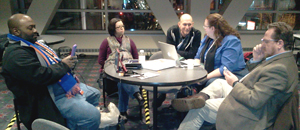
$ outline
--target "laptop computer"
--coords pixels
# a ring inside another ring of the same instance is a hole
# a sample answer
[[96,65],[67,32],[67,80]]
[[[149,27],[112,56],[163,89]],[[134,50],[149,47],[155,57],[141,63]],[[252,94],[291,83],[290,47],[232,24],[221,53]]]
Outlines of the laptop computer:
[[160,70],[168,68],[171,68],[176,66],[176,60],[178,59],[178,55],[175,46],[164,42],[158,41],[156,44],[161,50],[163,57],[163,59],[159,59],[147,61],[144,63],[142,63],[143,68],[145,69],[156,70]]
[[179,57],[178,56],[175,46],[164,42],[159,41],[156,43],[159,48],[161,49],[163,56],[164,59],[178,60]]
[[[188,63],[195,62],[191,59],[186,59],[182,61],[180,60],[178,60],[180,56],[181,55],[178,55],[177,51],[175,46],[164,42],[158,41],[157,44],[157,46],[161,49],[163,56],[164,59],[168,59],[175,60],[177,63],[177,65],[184,67],[188,65]],[[201,66],[198,64],[193,64],[193,66]]]

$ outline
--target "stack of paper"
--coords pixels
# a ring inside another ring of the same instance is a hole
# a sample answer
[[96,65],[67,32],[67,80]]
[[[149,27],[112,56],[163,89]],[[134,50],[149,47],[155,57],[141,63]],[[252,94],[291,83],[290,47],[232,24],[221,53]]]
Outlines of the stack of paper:
[[158,59],[156,60],[150,60],[143,63],[142,64],[143,69],[157,70],[160,70],[168,68],[175,67],[176,65],[176,64],[175,60],[165,59]]

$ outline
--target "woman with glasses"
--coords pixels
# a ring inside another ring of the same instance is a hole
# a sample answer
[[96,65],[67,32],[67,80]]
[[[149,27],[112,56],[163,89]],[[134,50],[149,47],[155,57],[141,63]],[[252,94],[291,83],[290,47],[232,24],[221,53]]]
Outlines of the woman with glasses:
[[[118,18],[114,18],[110,20],[108,27],[108,31],[110,35],[110,36],[103,40],[99,50],[98,62],[101,66],[100,71],[101,73],[105,67],[106,66],[110,64],[114,64],[116,56],[117,50],[120,52],[119,55],[124,55],[122,56],[123,61],[122,62],[127,60],[134,59],[138,59],[138,54],[137,49],[135,44],[128,36],[124,35],[125,30],[123,22]],[[140,93],[139,87],[135,85],[132,85],[123,83],[119,83],[117,84],[118,88],[119,99],[118,108],[120,112],[123,116],[127,117],[127,113],[129,97],[136,98],[141,107],[143,103],[143,99]]]
[[196,54],[195,58],[195,62],[203,64],[208,73],[206,82],[205,86],[209,85],[212,81],[218,78],[224,78],[223,72],[227,69],[232,72],[239,76],[240,78],[247,74],[249,70],[244,69],[246,64],[244,60],[242,46],[241,47],[240,37],[239,33],[227,23],[223,16],[217,13],[215,13],[207,16],[205,20],[203,28],[205,29],[206,35],[201,42],[201,44]]
[[[182,112],[186,112],[192,109],[198,110],[206,105],[206,100],[214,97],[214,95],[220,95],[218,88],[206,87],[212,83],[211,87],[212,86],[220,86],[219,82],[212,82],[218,78],[225,79],[224,74],[227,70],[233,73],[240,79],[245,76],[249,71],[245,68],[246,64],[243,56],[243,52],[240,40],[240,36],[238,32],[229,25],[222,15],[215,13],[207,16],[204,22],[203,28],[205,29],[206,35],[202,40],[195,57],[195,63],[203,65],[208,74],[206,78],[203,82],[189,86],[190,87],[196,87],[199,93],[192,96],[188,96],[188,98],[180,98],[172,100],[172,105],[175,110]],[[190,121],[191,115],[190,112],[185,118],[182,124],[186,124],[186,120]],[[218,85],[212,85],[216,83]],[[200,127],[203,124],[199,124]],[[182,130],[182,127],[178,128]]]

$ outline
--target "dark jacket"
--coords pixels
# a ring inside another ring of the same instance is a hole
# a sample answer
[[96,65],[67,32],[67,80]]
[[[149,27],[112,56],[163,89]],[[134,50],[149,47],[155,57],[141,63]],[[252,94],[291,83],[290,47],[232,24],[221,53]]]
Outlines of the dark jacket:
[[22,122],[26,127],[27,129],[31,129],[31,125],[34,120],[38,118],[41,118],[53,121],[65,126],[66,124],[64,119],[55,105],[49,93],[47,86],[55,83],[65,75],[69,69],[69,68],[66,64],[61,62],[47,67],[42,67],[34,49],[30,47],[20,46],[19,42],[13,44],[9,44],[4,53],[2,65],[2,70],[1,74],[4,76],[6,84],[9,90],[12,91],[17,101],[20,117]]
[[183,44],[179,49],[177,49],[177,45],[181,44],[180,43],[181,36],[179,27],[177,26],[179,25],[173,25],[175,26],[170,27],[167,32],[167,43],[171,44],[175,46],[177,50],[178,55],[179,54],[186,59],[193,59],[195,56],[200,45],[201,37],[201,32],[198,30],[194,28],[192,28],[189,34],[190,35],[189,39],[186,39]]

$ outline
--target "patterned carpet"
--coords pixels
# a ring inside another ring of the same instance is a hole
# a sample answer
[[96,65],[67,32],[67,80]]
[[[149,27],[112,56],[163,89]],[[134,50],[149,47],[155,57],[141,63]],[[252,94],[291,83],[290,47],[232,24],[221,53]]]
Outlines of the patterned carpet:
[[[90,86],[94,87],[98,89],[102,92],[102,89],[99,88],[97,81],[99,77],[99,70],[100,66],[97,62],[97,56],[83,56],[78,58],[79,61],[76,67],[75,72],[79,77],[81,82],[85,83]],[[158,128],[162,130],[176,130],[181,122],[180,119],[182,119],[184,114],[176,112],[175,110],[170,107],[171,101],[176,96],[173,94],[167,94],[167,98],[163,104],[158,110]],[[0,129],[5,130],[9,124],[15,113],[14,111],[13,98],[12,94],[6,87],[3,77],[0,74]],[[129,120],[124,126],[126,130],[148,130],[150,125],[145,125],[145,118],[143,115],[143,121],[140,120],[138,102],[134,99],[130,99],[128,112],[129,116],[128,118]],[[118,103],[118,99],[117,95],[108,97],[107,98],[107,103],[112,102],[117,105]],[[16,130],[17,130],[17,126],[15,122],[10,124],[14,124],[6,130]],[[209,125],[205,125],[201,130],[207,130],[212,128],[213,126]],[[150,107],[152,100],[152,93],[149,93]],[[150,109],[151,125],[152,123],[152,109]],[[101,95],[100,105],[103,105],[103,98]],[[27,130],[22,124],[22,130]],[[115,129],[117,127],[112,127],[108,129]],[[143,114],[144,116],[144,109]],[[1,72],[1,67],[0,70]]]

